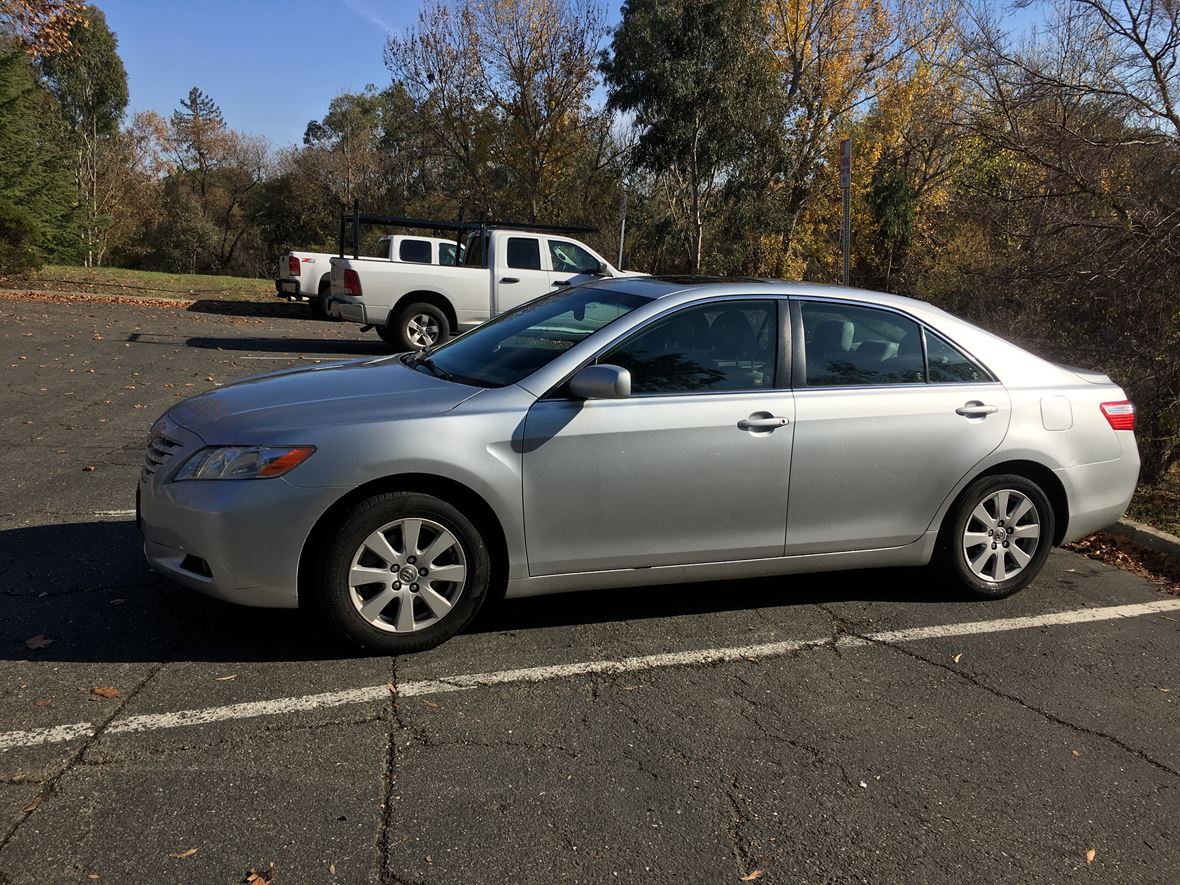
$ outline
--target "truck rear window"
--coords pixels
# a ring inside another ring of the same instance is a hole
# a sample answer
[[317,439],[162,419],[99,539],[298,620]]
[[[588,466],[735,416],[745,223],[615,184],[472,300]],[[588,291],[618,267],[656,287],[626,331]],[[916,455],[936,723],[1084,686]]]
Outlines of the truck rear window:
[[431,263],[431,242],[424,240],[406,239],[401,242],[399,250],[399,257],[401,261],[427,264]]

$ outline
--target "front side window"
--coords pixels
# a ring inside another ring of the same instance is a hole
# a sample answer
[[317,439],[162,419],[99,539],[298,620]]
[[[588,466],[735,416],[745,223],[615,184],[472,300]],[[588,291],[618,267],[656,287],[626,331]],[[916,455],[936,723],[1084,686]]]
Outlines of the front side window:
[[811,386],[848,386],[918,384],[926,382],[922,333],[919,324],[893,312],[866,307],[824,302],[802,302],[801,307],[805,345],[806,385]]
[[633,395],[756,390],[774,387],[778,338],[776,301],[734,301],[717,302],[686,308],[655,322],[599,358],[597,363],[618,365],[631,371]]
[[536,238],[511,237],[507,238],[507,266],[511,268],[537,270],[541,270],[540,249],[540,241]]
[[988,382],[992,380],[986,371],[954,346],[930,330],[926,330],[926,340],[929,374],[931,383],[955,383]]
[[595,273],[598,268],[598,259],[586,249],[574,242],[555,240],[549,240],[548,245],[553,271],[565,273]]
[[586,338],[632,310],[651,301],[647,297],[600,289],[585,290],[580,288],[546,295],[513,309],[430,352],[433,365],[457,382],[486,387],[500,387],[519,382]]
[[399,248],[400,261],[431,264],[431,243],[426,240],[407,239],[402,241]]
[[456,258],[458,250],[458,246],[453,242],[444,242],[439,245],[439,261],[440,265],[453,266],[459,263]]

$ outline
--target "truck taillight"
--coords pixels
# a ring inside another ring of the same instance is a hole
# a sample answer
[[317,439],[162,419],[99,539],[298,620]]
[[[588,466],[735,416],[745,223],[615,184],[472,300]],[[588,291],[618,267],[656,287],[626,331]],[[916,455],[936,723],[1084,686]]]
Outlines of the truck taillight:
[[358,273],[352,269],[346,269],[344,272],[344,290],[346,295],[358,297],[362,295],[362,287]]
[[1135,407],[1130,401],[1120,401],[1118,402],[1108,402],[1100,404],[1100,409],[1112,428],[1116,430],[1135,430]]
[[300,263],[300,259],[294,256],[289,256],[288,261],[288,275],[295,277],[299,277],[301,272]]

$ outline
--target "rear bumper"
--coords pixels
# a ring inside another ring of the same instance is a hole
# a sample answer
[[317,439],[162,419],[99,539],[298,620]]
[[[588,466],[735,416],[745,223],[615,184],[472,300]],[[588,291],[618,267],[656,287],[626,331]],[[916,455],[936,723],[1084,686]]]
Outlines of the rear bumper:
[[275,279],[276,297],[288,300],[302,299],[306,297],[301,293],[299,280],[291,279]]
[[1116,459],[1058,469],[1054,471],[1064,486],[1069,504],[1069,520],[1062,543],[1072,542],[1115,523],[1123,516],[1136,489],[1140,467],[1140,460],[1132,431],[1119,431],[1122,454]]
[[329,297],[327,307],[327,311],[329,315],[337,319],[364,325],[369,324],[365,304],[353,301],[348,301],[335,297]]
[[281,608],[298,608],[298,568],[303,544],[320,513],[330,504],[331,490],[297,487],[280,478],[266,480],[161,482],[141,478],[138,490],[139,519],[144,538],[144,555],[155,570],[182,585],[219,599],[251,606]]

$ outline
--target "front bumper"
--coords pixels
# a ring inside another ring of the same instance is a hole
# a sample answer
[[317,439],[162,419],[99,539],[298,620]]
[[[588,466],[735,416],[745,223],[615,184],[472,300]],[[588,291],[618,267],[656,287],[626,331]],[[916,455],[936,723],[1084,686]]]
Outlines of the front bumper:
[[298,567],[303,545],[318,517],[331,503],[334,490],[296,487],[282,478],[251,480],[219,480],[167,482],[167,475],[142,476],[137,490],[137,517],[144,539],[144,553],[151,567],[182,585],[223,600],[257,607],[298,608]]

